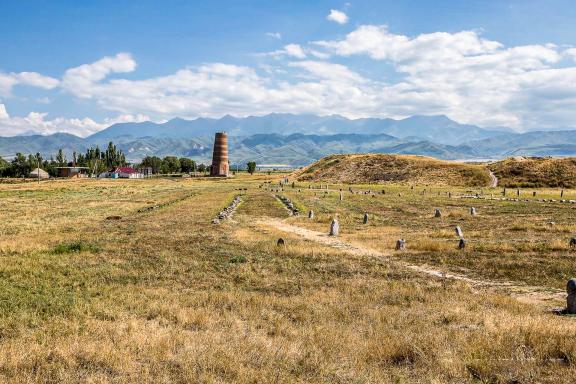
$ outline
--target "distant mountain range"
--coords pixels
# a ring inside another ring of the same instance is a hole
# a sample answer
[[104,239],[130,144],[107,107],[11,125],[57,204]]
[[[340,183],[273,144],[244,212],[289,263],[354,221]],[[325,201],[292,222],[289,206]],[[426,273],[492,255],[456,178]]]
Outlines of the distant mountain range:
[[174,119],[162,124],[150,122],[115,124],[87,138],[61,133],[48,136],[37,135],[10,137],[0,137],[0,156],[11,158],[16,152],[33,153],[39,152],[48,157],[61,148],[69,154],[73,151],[82,152],[94,145],[106,146],[109,141],[116,143],[127,155],[130,160],[137,161],[147,155],[165,156],[170,155],[190,157],[202,162],[210,162],[214,132],[227,131],[230,138],[230,157],[232,162],[242,165],[248,161],[253,160],[261,164],[284,164],[292,166],[303,166],[329,154],[370,152],[425,155],[445,159],[473,159],[500,158],[519,155],[542,156],[576,156],[576,130],[548,131],[517,133],[507,128],[486,129],[471,125],[460,124],[444,116],[415,116],[401,120],[369,118],[352,120],[336,115],[322,117],[311,115],[271,114],[266,116],[239,118],[228,116],[219,119],[200,118],[195,120]]

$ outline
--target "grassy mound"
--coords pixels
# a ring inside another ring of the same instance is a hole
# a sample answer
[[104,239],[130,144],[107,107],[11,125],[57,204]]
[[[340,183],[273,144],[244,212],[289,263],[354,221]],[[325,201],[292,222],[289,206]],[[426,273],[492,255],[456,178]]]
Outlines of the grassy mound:
[[403,183],[427,185],[474,186],[486,186],[490,184],[490,178],[487,170],[481,166],[440,160],[428,157],[404,155],[372,154],[356,154],[354,155],[334,155],[326,157],[299,171],[296,175],[299,181],[314,181],[357,184],[368,183]]
[[536,158],[514,157],[490,164],[489,167],[499,179],[499,185],[509,187],[528,187],[532,188],[547,187],[554,188],[558,187],[565,188],[576,188],[576,158]]

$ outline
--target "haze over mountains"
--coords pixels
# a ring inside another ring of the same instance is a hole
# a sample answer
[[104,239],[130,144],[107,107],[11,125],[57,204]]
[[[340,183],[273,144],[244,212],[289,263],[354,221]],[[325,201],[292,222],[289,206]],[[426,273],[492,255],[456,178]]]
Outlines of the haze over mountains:
[[170,155],[185,156],[209,163],[211,155],[213,134],[219,131],[228,131],[230,139],[231,162],[242,165],[252,159],[261,164],[284,164],[292,166],[302,166],[329,154],[366,152],[426,155],[444,159],[473,159],[500,158],[513,155],[554,156],[576,156],[576,130],[517,133],[507,128],[486,129],[471,125],[460,124],[444,116],[415,116],[401,120],[370,118],[352,120],[336,115],[322,117],[312,115],[270,114],[264,116],[240,118],[229,116],[218,119],[201,118],[194,120],[174,119],[162,124],[150,122],[115,124],[91,136],[84,138],[62,133],[46,136],[35,135],[0,138],[0,154],[4,157],[12,157],[16,152],[29,153],[41,152],[44,156],[53,155],[60,147],[68,153],[74,151],[81,152],[93,145],[105,146],[110,140],[116,143],[127,155],[131,161],[137,161],[147,155],[165,156]]

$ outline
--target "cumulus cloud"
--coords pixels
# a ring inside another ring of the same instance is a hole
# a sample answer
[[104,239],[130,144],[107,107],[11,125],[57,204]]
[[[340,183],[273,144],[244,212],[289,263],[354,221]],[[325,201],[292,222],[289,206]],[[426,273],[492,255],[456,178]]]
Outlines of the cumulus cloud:
[[349,20],[347,15],[344,12],[337,10],[332,9],[327,17],[326,16],[327,20],[335,22],[339,24],[346,24]]
[[570,48],[565,51],[565,54],[570,57],[576,62],[576,48]]
[[62,80],[62,87],[66,90],[79,97],[84,98],[90,98],[93,92],[93,88],[98,81],[102,80],[112,73],[126,73],[134,71],[136,67],[136,63],[128,53],[120,53],[112,57],[105,57],[91,64],[86,64],[67,70]]
[[287,65],[293,67],[302,68],[317,79],[332,80],[340,82],[356,83],[360,84],[366,81],[361,76],[344,65],[332,63],[316,61],[300,61],[298,62],[292,62]]
[[[218,117],[228,114],[242,116],[281,112],[325,114],[341,114],[348,117],[384,117],[401,118],[418,114],[444,114],[460,122],[489,126],[504,125],[519,128],[538,128],[573,126],[576,118],[576,67],[570,60],[576,57],[576,48],[560,48],[554,44],[510,46],[483,37],[479,31],[439,32],[410,36],[390,32],[386,26],[363,25],[340,39],[287,45],[280,50],[258,56],[262,61],[255,67],[216,63],[187,67],[166,75],[136,80],[127,79],[119,74],[135,71],[136,62],[127,52],[69,69],[59,83],[28,75],[0,74],[0,91],[9,90],[17,83],[45,87],[59,86],[77,98],[92,99],[101,108],[119,116],[115,119],[151,119],[158,121],[175,117],[194,118],[202,116]],[[89,119],[50,119],[44,114],[31,114],[25,117],[9,117],[4,108],[0,109],[1,133],[33,130],[45,133],[59,131],[87,134],[102,128],[114,120],[96,122]],[[361,73],[348,65],[350,56],[365,56],[372,62],[372,66],[363,66]],[[371,73],[387,73],[386,78],[376,77]]]
[[304,51],[300,45],[296,44],[289,44],[284,47],[285,53],[289,56],[290,56],[302,59],[306,57],[306,55]]
[[48,113],[31,112],[26,116],[22,117],[10,116],[4,104],[0,104],[0,136],[13,136],[23,134],[37,134],[46,135],[61,132],[73,134],[79,136],[87,136],[116,123],[127,122],[140,122],[149,120],[149,117],[144,115],[120,115],[114,118],[110,118],[98,123],[90,118],[65,118],[59,117],[52,119],[48,119]]
[[[374,60],[392,65],[398,74],[404,76],[397,82],[386,89],[397,91],[396,100],[406,100],[407,105],[427,106],[437,113],[442,113],[463,122],[487,125],[509,125],[515,127],[531,127],[536,128],[566,123],[571,125],[576,117],[576,112],[560,113],[560,109],[575,101],[576,90],[569,86],[570,71],[555,65],[561,61],[563,54],[555,44],[506,47],[499,42],[482,38],[477,31],[465,31],[454,33],[439,32],[419,35],[414,37],[390,33],[385,26],[363,25],[340,40],[314,42],[316,46],[326,49],[330,54],[345,57],[356,55],[368,56]],[[559,83],[556,89],[547,92],[548,100],[545,104],[553,108],[546,116],[534,112],[533,106],[537,101],[544,102],[537,95],[542,92],[546,82]],[[556,98],[564,100],[559,104],[551,102]],[[558,118],[549,119],[554,112]]]
[[55,88],[60,84],[59,80],[51,77],[45,76],[35,72],[22,72],[18,73],[0,73],[0,96],[6,97],[11,96],[12,88],[17,85],[23,85],[46,89],[51,89]]
[[303,59],[307,56],[305,51],[301,45],[292,43],[285,45],[282,49],[270,52],[256,55],[258,56],[267,57],[279,58],[288,57],[292,57],[296,58]]

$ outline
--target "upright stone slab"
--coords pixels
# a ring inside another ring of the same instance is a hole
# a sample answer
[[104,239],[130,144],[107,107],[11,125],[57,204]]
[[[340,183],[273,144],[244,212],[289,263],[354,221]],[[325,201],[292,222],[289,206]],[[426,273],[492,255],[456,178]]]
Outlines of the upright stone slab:
[[337,219],[336,218],[332,220],[330,228],[330,236],[338,236],[339,234],[339,223]]
[[476,216],[477,212],[476,213],[476,209],[475,207],[471,207],[470,209],[470,213],[472,216]]
[[314,219],[314,211],[312,210],[310,210],[308,214],[308,218],[310,219]]
[[397,251],[401,251],[405,249],[406,245],[406,241],[403,239],[399,239],[396,241],[396,245],[395,248]]
[[567,283],[566,289],[567,293],[567,305],[566,312],[569,314],[576,314],[576,280],[575,278],[571,278]]
[[466,247],[466,243],[465,239],[462,238],[459,240],[458,249],[464,249]]
[[461,226],[456,226],[455,229],[456,235],[461,238],[463,238],[463,233],[460,227]]
[[340,192],[339,199],[341,201],[343,201],[343,194],[344,193]]
[[435,213],[434,216],[435,218],[439,218],[442,217],[442,214],[440,209],[435,209]]
[[363,224],[367,224],[369,220],[369,216],[368,213],[365,213],[363,219]]

